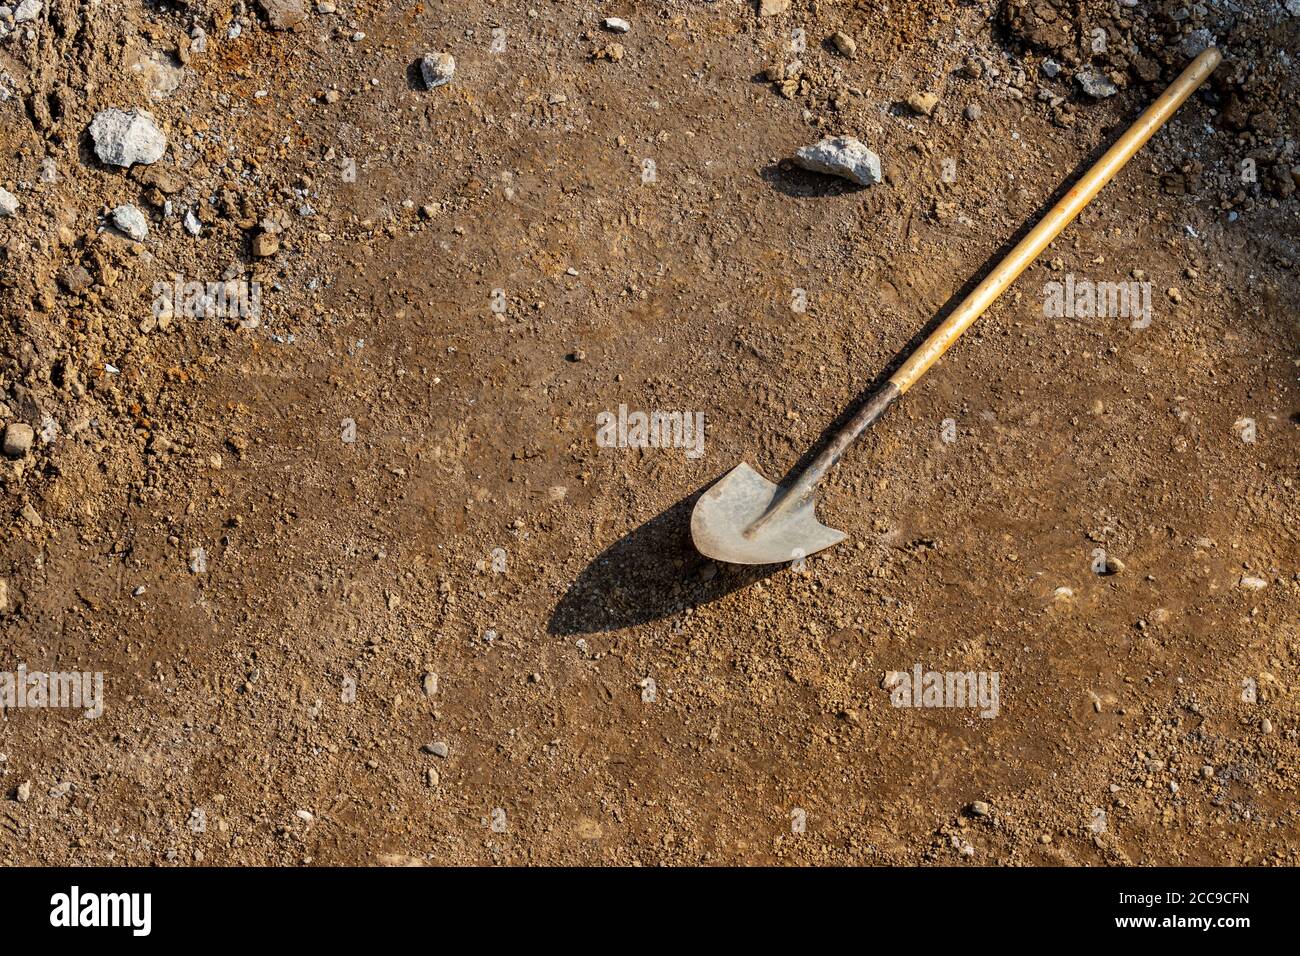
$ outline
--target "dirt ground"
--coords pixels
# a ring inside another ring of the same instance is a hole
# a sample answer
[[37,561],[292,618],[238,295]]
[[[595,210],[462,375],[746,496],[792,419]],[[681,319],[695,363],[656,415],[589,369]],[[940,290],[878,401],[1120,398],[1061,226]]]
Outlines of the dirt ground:
[[[1300,67],[1300,2],[825,0],[664,0],[311,4],[298,24],[293,2],[49,0],[0,38],[0,182],[20,206],[0,223],[0,427],[30,425],[34,440],[0,460],[0,670],[103,672],[104,714],[9,706],[0,721],[0,864],[1296,864],[1300,656]],[[773,479],[785,476],[854,401],[1207,41],[1226,52],[1213,78],[954,349],[845,457],[821,494],[820,516],[849,540],[794,567],[738,568],[705,561],[686,532],[697,494],[742,459]],[[1045,315],[1046,289],[1066,277],[1151,283],[1151,323]],[[914,669],[998,674],[999,710],[894,707],[887,674]],[[620,408],[704,413],[704,450],[598,445],[597,416]],[[125,169],[99,161],[88,129],[98,111],[148,109],[168,139],[162,160]],[[158,310],[156,285],[182,281],[257,283],[260,314],[191,316]],[[795,149],[842,133],[880,154],[886,179],[866,188],[795,167]],[[438,51],[456,57],[454,80],[428,90],[417,64]],[[143,212],[149,235],[135,242],[109,222],[126,202]],[[1100,99],[1082,91],[1089,70],[1119,89]],[[928,91],[939,98],[928,116],[906,102]]]

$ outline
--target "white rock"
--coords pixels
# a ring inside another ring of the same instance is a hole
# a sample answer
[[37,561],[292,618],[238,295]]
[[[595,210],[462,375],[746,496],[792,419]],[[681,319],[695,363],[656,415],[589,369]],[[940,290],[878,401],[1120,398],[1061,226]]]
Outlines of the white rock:
[[147,221],[141,211],[131,204],[124,204],[117,207],[111,212],[111,217],[115,226],[135,241],[143,241],[147,236],[149,231]]
[[22,0],[15,9],[14,14],[14,18],[15,22],[20,23],[30,21],[36,19],[40,14],[43,4],[38,0]]
[[422,77],[428,89],[433,89],[451,82],[455,71],[455,59],[451,54],[443,52],[424,56],[419,64]]
[[202,223],[192,207],[186,211],[183,220],[183,224],[186,231],[191,235],[196,237],[202,234]]
[[1240,587],[1247,590],[1260,590],[1265,589],[1268,585],[1267,579],[1250,575],[1241,577],[1239,584]]
[[6,218],[15,215],[20,206],[19,200],[14,195],[3,188],[0,188],[0,218]]
[[828,137],[811,146],[799,148],[796,152],[795,161],[800,167],[813,171],[843,177],[860,185],[867,186],[880,182],[882,178],[881,162],[878,156],[854,137]]
[[148,165],[158,161],[166,150],[167,140],[148,111],[137,109],[127,111],[111,108],[99,112],[89,126],[96,154],[102,162],[112,165],[128,167],[134,164]]
[[605,30],[620,33],[626,33],[630,31],[631,27],[630,23],[625,19],[614,17],[608,17],[603,20],[602,24]]

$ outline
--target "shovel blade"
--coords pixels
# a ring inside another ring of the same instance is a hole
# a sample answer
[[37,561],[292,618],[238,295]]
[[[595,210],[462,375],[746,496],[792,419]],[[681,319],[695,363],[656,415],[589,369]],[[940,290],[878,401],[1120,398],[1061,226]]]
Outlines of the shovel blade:
[[794,561],[830,547],[844,539],[847,534],[821,524],[816,517],[813,496],[750,533],[745,533],[775,502],[780,489],[744,462],[729,472],[699,498],[692,513],[691,532],[694,545],[705,557],[736,564],[773,564]]

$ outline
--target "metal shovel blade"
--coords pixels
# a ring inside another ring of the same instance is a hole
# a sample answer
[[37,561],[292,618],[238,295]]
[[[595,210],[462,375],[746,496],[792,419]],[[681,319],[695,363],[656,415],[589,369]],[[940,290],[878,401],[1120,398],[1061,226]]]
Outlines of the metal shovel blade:
[[704,555],[716,560],[739,564],[769,564],[789,562],[833,546],[845,538],[847,534],[821,524],[816,517],[813,496],[773,517],[755,529],[755,524],[774,504],[781,490],[744,462],[728,473],[699,498],[692,513],[691,532],[694,545]]

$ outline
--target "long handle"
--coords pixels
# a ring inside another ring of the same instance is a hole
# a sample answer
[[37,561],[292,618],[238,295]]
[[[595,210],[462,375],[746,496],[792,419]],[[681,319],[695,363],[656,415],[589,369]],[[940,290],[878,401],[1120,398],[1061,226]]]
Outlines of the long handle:
[[871,396],[794,483],[782,501],[794,504],[810,493],[853,441],[910,388],[956,341],[996,299],[1071,222],[1218,66],[1222,58],[1218,49],[1211,47],[1202,52],[1042,219],[881,387]]
[[1079,213],[1221,63],[1221,54],[1217,48],[1208,48],[1199,55],[1043,218],[890,378],[901,394],[906,392],[986,310],[992,303],[1076,217]]

